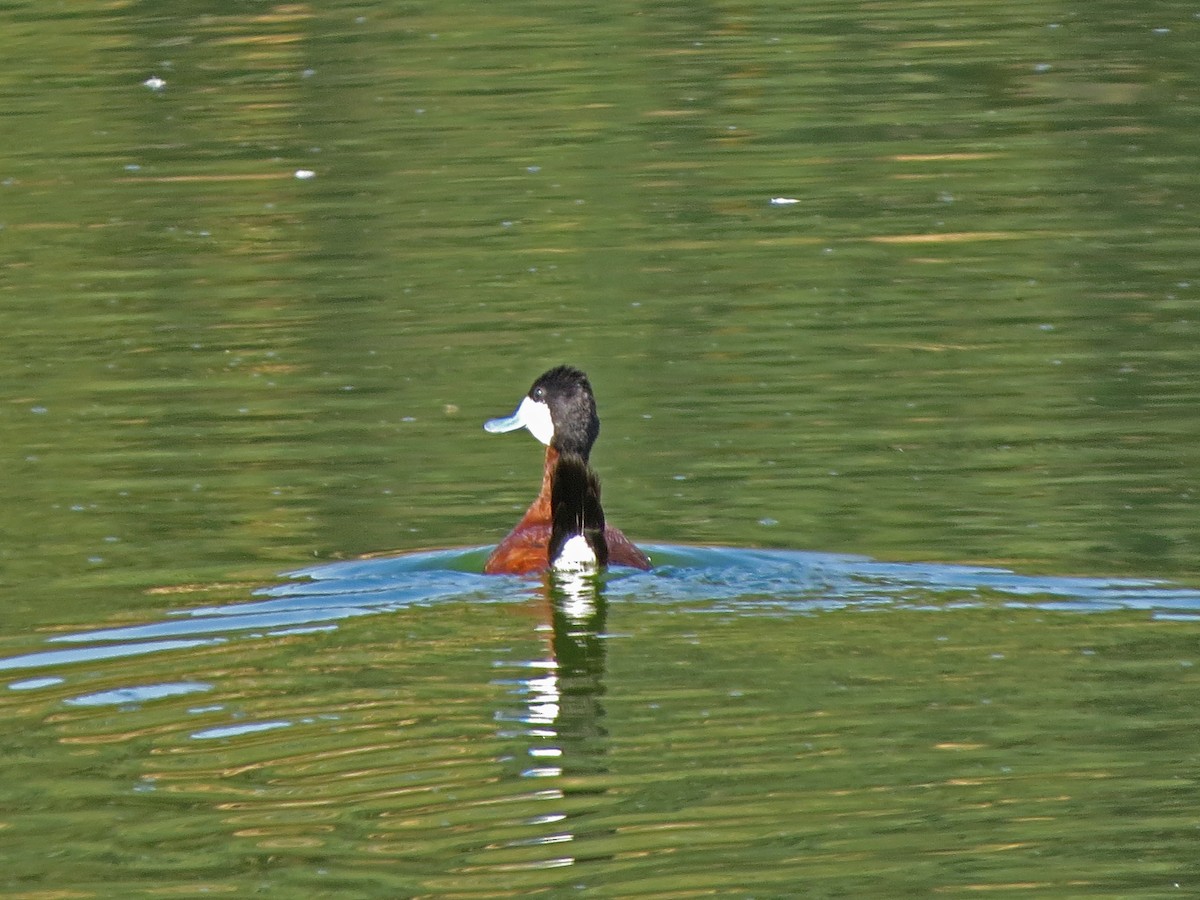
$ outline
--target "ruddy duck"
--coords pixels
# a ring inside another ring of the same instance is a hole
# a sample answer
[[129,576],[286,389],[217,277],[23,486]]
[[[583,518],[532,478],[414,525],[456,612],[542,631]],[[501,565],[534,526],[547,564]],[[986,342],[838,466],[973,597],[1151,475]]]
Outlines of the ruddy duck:
[[483,428],[494,434],[525,428],[547,446],[541,490],[520,521],[491,554],[483,567],[486,574],[531,574],[549,569],[572,570],[596,568],[611,564],[650,569],[650,559],[617,529],[605,524],[598,479],[587,461],[600,427],[593,392],[584,372],[568,366],[559,366],[539,376],[512,415],[487,421]]

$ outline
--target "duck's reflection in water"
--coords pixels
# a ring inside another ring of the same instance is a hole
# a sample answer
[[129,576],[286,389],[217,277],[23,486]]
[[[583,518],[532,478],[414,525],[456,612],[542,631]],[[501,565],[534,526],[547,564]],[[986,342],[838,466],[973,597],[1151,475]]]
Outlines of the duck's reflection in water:
[[[498,717],[509,723],[520,722],[521,728],[507,731],[505,737],[518,739],[526,746],[517,764],[520,779],[532,779],[533,796],[546,803],[546,811],[525,819],[526,834],[492,849],[508,851],[499,867],[536,868],[573,865],[586,851],[577,843],[581,822],[606,792],[602,777],[607,771],[608,735],[604,723],[606,604],[600,582],[591,575],[557,574],[547,580],[545,599],[547,613],[539,627],[547,636],[545,658],[526,662],[531,674],[515,683],[523,702],[520,708],[501,712]],[[587,852],[587,859],[599,858],[608,854]],[[551,845],[558,845],[555,852],[544,852]]]

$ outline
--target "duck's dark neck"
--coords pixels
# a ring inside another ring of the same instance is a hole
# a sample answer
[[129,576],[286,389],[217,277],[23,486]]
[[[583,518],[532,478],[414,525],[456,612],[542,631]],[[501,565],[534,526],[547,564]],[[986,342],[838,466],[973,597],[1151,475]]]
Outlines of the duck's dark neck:
[[566,456],[575,456],[581,458],[586,465],[589,460],[591,447],[595,436],[585,433],[576,434],[564,433],[556,433],[547,449],[554,449],[558,454]]
[[608,551],[605,536],[605,520],[600,498],[599,480],[584,458],[578,454],[562,453],[552,469],[550,498],[552,526],[548,549],[549,562],[553,565],[566,542],[575,536],[582,536],[592,550],[599,566],[607,565]]

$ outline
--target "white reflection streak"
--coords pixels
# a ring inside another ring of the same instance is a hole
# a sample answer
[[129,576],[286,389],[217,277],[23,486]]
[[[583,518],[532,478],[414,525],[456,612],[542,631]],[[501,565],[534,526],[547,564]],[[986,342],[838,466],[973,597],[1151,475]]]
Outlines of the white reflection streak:
[[[524,665],[531,669],[542,669],[546,672],[525,680],[526,709],[522,719],[529,727],[527,734],[530,738],[546,742],[527,748],[527,755],[536,763],[520,773],[523,778],[554,778],[563,775],[562,766],[552,764],[563,756],[562,748],[551,743],[559,736],[556,726],[562,711],[558,661],[551,659],[527,661]],[[506,842],[506,846],[514,848],[568,843],[574,840],[574,834],[563,831]],[[503,865],[501,869],[545,869],[574,865],[576,861],[571,855],[551,859]],[[526,821],[531,825],[549,825],[562,822],[567,818],[565,813],[557,812],[534,816]],[[547,800],[561,800],[563,796],[561,791],[539,791]]]
[[584,621],[596,612],[596,601],[595,568],[582,570],[557,570],[553,573],[555,584],[563,594],[561,607],[564,614],[570,619],[576,622]]
[[[526,683],[532,696],[527,703],[528,712],[523,720],[534,725],[552,725],[557,721],[560,711],[560,696],[557,672],[553,672],[542,677],[528,679]],[[554,736],[556,732],[550,731],[546,736]]]
[[[530,737],[557,738],[557,731],[552,727],[557,721],[561,712],[560,702],[561,698],[556,664],[548,659],[535,664],[553,670],[542,676],[529,679],[526,683],[530,696],[527,703],[527,713],[523,720],[532,726],[545,726],[530,728]],[[530,767],[522,772],[523,777],[536,778],[557,777],[563,773],[560,766],[542,764]],[[551,746],[530,747],[527,754],[536,759],[559,758],[562,754],[560,748]]]
[[[527,669],[541,669],[545,672],[524,680],[525,709],[521,719],[527,726],[526,737],[539,744],[527,748],[526,753],[533,763],[521,773],[521,777],[542,779],[562,777],[564,770],[560,763],[566,753],[561,745],[560,720],[564,713],[560,664],[554,639],[556,627],[547,623],[538,629],[549,636],[549,659],[528,661],[522,664]],[[558,608],[568,624],[571,635],[577,630],[584,634],[592,628],[590,621],[597,613],[597,588],[594,569],[554,571],[554,585],[560,597]],[[512,848],[572,843],[577,838],[571,830],[564,829],[546,834],[508,841],[505,846]],[[570,866],[578,862],[572,855],[552,859],[501,865],[502,869],[540,869]],[[566,825],[567,814],[562,811],[533,816],[525,821],[530,826]],[[562,800],[562,791],[555,791],[554,798]]]

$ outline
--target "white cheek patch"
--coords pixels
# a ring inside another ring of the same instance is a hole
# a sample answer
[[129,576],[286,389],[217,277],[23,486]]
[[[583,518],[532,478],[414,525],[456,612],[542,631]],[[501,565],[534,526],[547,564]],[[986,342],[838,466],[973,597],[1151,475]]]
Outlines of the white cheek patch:
[[490,433],[504,433],[526,427],[542,444],[549,445],[554,435],[554,427],[548,404],[536,401],[526,396],[511,416],[492,419],[484,423],[484,429]]
[[531,397],[527,397],[522,400],[517,412],[523,426],[528,429],[535,438],[545,445],[550,445],[554,435],[554,426],[548,405],[544,402],[534,401]]

